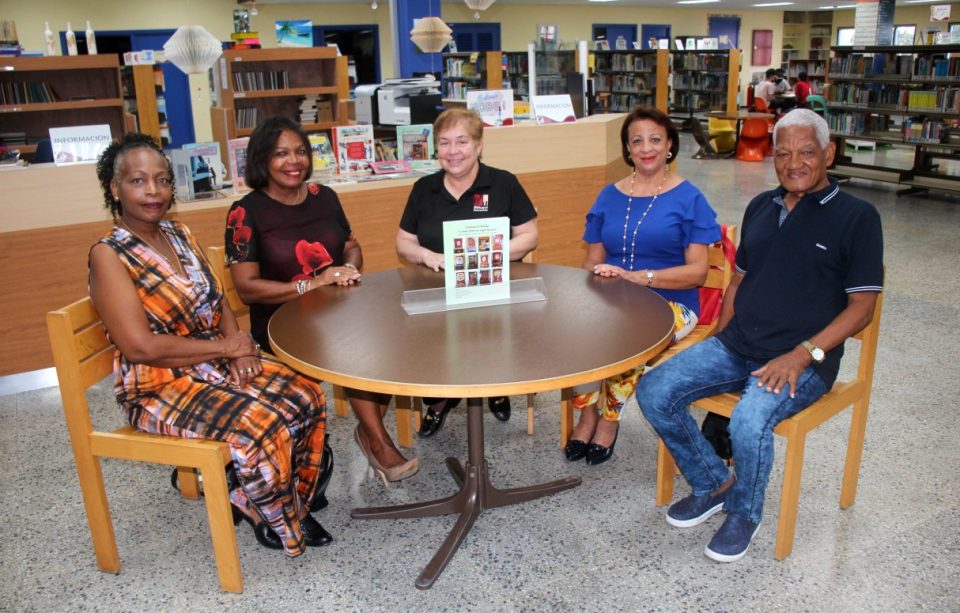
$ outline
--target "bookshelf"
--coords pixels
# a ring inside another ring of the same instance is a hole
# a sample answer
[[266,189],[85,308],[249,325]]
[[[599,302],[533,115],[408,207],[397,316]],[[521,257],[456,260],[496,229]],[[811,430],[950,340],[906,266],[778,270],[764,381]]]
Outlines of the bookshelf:
[[529,51],[520,51],[518,52],[502,52],[504,74],[503,79],[504,85],[508,85],[513,92],[514,100],[529,101]]
[[673,77],[669,109],[670,114],[690,114],[713,111],[723,111],[734,114],[738,111],[739,74],[740,70],[740,50],[736,49],[706,51],[671,51],[671,58]]
[[215,105],[211,109],[213,137],[220,142],[222,155],[227,153],[227,140],[250,135],[259,122],[271,115],[286,115],[299,122],[301,115],[301,103],[308,99],[317,99],[317,114],[316,121],[301,123],[306,132],[324,131],[348,122],[347,103],[349,92],[346,57],[338,57],[336,49],[325,47],[298,49],[291,48],[226,50],[213,68]]
[[829,44],[832,36],[832,11],[821,11],[807,12],[785,11],[784,16],[782,61],[781,66],[786,77],[796,77],[802,72],[807,72],[812,88],[812,93],[823,94],[826,68],[830,58]]
[[670,55],[667,49],[658,50],[594,51],[594,68],[593,72],[594,84],[594,113],[628,112],[636,105],[652,106],[664,112],[668,111]]
[[474,90],[501,89],[503,85],[502,55],[500,51],[488,51],[484,52],[469,52],[447,53],[443,54],[442,95],[444,99],[459,100],[465,100],[467,91]]
[[[933,162],[937,159],[960,160],[960,142],[951,138],[951,128],[960,118],[960,56],[960,45],[921,46],[832,47],[833,55],[828,67],[827,116],[832,134],[838,142],[838,157],[830,173],[839,176],[865,178],[909,185],[915,188],[960,191],[960,176],[945,174]],[[849,137],[860,140],[914,148],[914,160],[911,168],[899,168],[854,162],[845,154],[844,145]]]
[[108,124],[114,137],[119,137],[128,131],[121,85],[119,58],[115,54],[90,56],[36,57],[0,57],[0,132],[4,135],[3,142],[20,150],[24,156],[32,156],[39,141],[49,138],[49,128],[97,124]]
[[151,135],[162,146],[169,146],[170,138],[169,127],[166,120],[166,111],[164,95],[164,80],[162,68],[158,63],[154,65],[137,65],[121,67],[121,74],[125,107],[125,111],[135,119],[134,129],[142,133]]
[[582,73],[577,57],[577,52],[574,48],[569,50],[534,50],[534,68],[530,86],[532,90],[532,95],[558,95],[563,94],[582,95],[582,92],[571,92],[568,83],[568,76],[572,73]]

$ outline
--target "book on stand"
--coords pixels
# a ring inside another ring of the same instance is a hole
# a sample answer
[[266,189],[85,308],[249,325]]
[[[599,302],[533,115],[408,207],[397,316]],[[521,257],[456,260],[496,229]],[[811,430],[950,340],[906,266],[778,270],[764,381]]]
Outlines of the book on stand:
[[339,173],[369,173],[371,163],[375,161],[374,137],[372,126],[368,124],[358,125],[336,126],[334,130],[334,144]]
[[397,125],[397,158],[409,162],[412,168],[435,168],[434,155],[433,128],[431,124]]
[[234,192],[245,187],[245,173],[247,154],[247,148],[249,141],[249,137],[241,137],[243,138],[230,139],[227,142],[229,167],[230,176],[232,180]]
[[325,133],[316,133],[308,135],[313,163],[314,173],[337,173],[337,162],[329,136]]

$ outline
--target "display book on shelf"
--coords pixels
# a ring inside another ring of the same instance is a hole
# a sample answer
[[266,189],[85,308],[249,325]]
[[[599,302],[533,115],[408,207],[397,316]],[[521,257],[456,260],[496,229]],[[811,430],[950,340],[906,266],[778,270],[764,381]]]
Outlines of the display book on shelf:
[[[960,53],[960,45],[916,46],[832,47],[833,55],[828,67],[827,116],[831,131],[839,142],[837,161],[830,171],[833,175],[864,178],[905,184],[924,189],[930,188],[960,192],[960,177],[939,173],[932,162],[936,158],[960,158],[960,142],[951,139],[951,129],[960,119],[960,58],[952,55]],[[875,142],[914,147],[914,159],[911,169],[901,169],[854,162],[843,153],[846,137]],[[895,117],[902,118],[898,128],[894,121]]]
[[593,113],[628,112],[636,105],[652,106],[664,112],[668,111],[669,77],[669,51],[665,49],[653,50],[640,50],[594,51],[594,68],[592,72],[594,83]]
[[490,89],[501,89],[503,85],[502,55],[500,51],[486,51],[484,52],[466,52],[446,53],[442,54],[442,64],[443,68],[441,88],[444,99],[465,100],[467,90]]
[[349,92],[346,57],[338,56],[336,49],[328,47],[315,48],[249,49],[226,50],[212,69],[215,103],[211,110],[212,131],[223,152],[227,152],[227,140],[250,135],[260,121],[271,115],[284,115],[301,123],[306,133],[328,131],[336,126],[348,123],[347,101]]
[[0,56],[0,146],[13,146],[26,156],[33,156],[38,142],[49,138],[48,128],[98,124],[109,124],[112,136],[119,137],[131,129],[132,118],[125,114],[121,83],[119,59],[117,55],[24,57]]
[[713,111],[723,111],[733,114],[738,111],[739,74],[741,53],[739,49],[706,51],[683,51],[675,50],[670,52],[673,76],[669,102],[669,113],[674,114],[687,114],[692,118],[694,113]]

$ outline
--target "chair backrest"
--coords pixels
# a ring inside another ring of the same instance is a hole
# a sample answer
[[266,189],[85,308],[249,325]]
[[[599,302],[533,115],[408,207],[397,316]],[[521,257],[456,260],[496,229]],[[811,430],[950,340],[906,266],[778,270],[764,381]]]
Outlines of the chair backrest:
[[708,131],[711,135],[715,135],[721,132],[731,132],[735,131],[734,121],[730,120],[726,120],[713,117],[708,117]]
[[857,378],[866,382],[868,393],[872,387],[872,383],[878,343],[883,300],[883,292],[878,292],[871,322],[862,330],[853,336],[861,342]]
[[[723,291],[729,286],[732,279],[733,267],[724,250],[723,240],[708,247],[708,263],[709,267],[707,277],[702,287],[716,289]],[[735,223],[725,226],[725,237],[735,246],[737,241],[738,227]]]
[[741,129],[741,137],[752,138],[760,138],[767,139],[769,132],[769,123],[765,118],[757,117],[748,117],[744,122]]
[[113,371],[115,347],[107,337],[100,318],[90,298],[86,297],[72,304],[47,314],[48,333],[62,396],[66,423],[76,453],[78,445],[87,445],[87,435],[93,431],[85,392],[87,388],[101,380]]
[[806,103],[809,109],[819,113],[826,113],[827,108],[825,98],[821,95],[812,94],[807,96]]
[[761,97],[754,97],[754,106],[757,112],[765,113],[769,112],[769,108],[767,103],[765,99]]
[[211,246],[206,249],[206,255],[214,273],[220,280],[229,305],[235,316],[239,318],[249,313],[249,307],[243,301],[239,295],[233,282],[232,276],[226,264],[225,249],[221,246]]

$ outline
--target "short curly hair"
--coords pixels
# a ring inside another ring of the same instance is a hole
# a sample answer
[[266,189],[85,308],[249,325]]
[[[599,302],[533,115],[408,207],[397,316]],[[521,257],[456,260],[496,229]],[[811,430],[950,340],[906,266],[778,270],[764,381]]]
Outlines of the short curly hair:
[[111,184],[119,172],[123,159],[127,152],[140,148],[147,148],[155,151],[164,159],[168,172],[172,191],[171,198],[171,206],[176,202],[173,194],[175,190],[173,169],[170,161],[156,142],[150,135],[139,133],[128,133],[119,140],[108,146],[99,157],[96,168],[97,175],[104,195],[104,204],[115,220],[120,218],[122,211],[120,202],[112,196]]
[[679,152],[679,131],[667,115],[656,108],[643,106],[637,106],[625,117],[621,129],[621,135],[622,155],[623,159],[628,166],[635,167],[629,149],[629,128],[635,121],[649,120],[659,125],[665,129],[668,138],[671,142],[669,153],[668,162],[676,159]]
[[275,115],[267,118],[256,127],[251,134],[246,153],[245,182],[252,189],[263,189],[269,184],[269,164],[281,134],[285,131],[291,131],[299,137],[308,153],[308,166],[305,181],[311,178],[313,170],[312,154],[308,136],[298,122],[286,116]]

